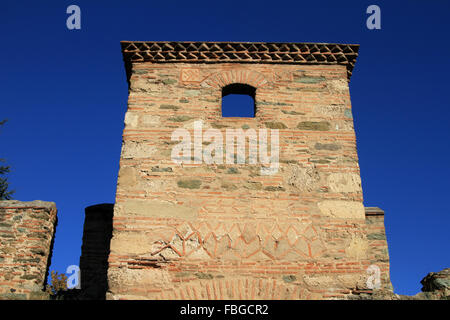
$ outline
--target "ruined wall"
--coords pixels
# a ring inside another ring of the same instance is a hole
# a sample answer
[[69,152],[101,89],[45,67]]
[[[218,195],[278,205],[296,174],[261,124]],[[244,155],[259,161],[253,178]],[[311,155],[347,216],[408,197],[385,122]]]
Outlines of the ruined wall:
[[389,258],[389,254],[384,221],[384,211],[377,207],[365,207],[366,219],[366,235],[368,242],[368,258],[371,262],[371,265],[377,266],[379,269],[381,278],[380,289],[391,290],[392,292],[393,288],[390,279]]
[[[355,291],[366,288],[367,268],[374,262],[367,233],[348,83],[348,69],[346,65],[334,64],[305,65],[287,64],[213,63],[155,63],[143,61],[134,63],[129,69],[130,85],[116,198],[108,275],[109,283],[108,299],[320,299],[343,298]],[[225,135],[225,130],[232,128],[266,128],[279,130],[280,148],[280,169],[271,176],[261,174],[261,164],[176,164],[171,159],[172,148],[171,133],[178,128],[187,128],[192,134],[195,120],[203,120],[203,129],[218,128]],[[221,118],[222,87],[233,83],[247,84],[256,88],[256,114],[254,118]],[[388,278],[384,277],[382,286],[390,286]]]
[[94,300],[104,300],[108,285],[107,282],[107,272],[108,264],[107,262],[110,250],[110,243],[112,232],[113,204],[100,204],[91,206],[85,208],[85,215],[81,253],[80,261],[81,281],[81,292],[78,297],[79,299]]
[[57,218],[57,211],[55,203],[39,201],[24,202],[12,200],[0,201],[0,299],[37,299],[41,298],[49,267]]

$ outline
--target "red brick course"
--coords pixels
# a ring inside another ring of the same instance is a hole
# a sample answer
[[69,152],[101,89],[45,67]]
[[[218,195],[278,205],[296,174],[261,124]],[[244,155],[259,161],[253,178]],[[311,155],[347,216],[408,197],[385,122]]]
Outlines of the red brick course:
[[42,292],[48,274],[55,230],[57,221],[57,211],[54,203],[41,201],[21,202],[13,200],[0,201],[0,299],[34,299],[39,297]]
[[[390,288],[389,267],[386,244],[375,239],[374,232],[385,232],[382,219],[365,216],[348,83],[349,69],[346,63],[247,63],[243,61],[231,63],[187,63],[183,61],[156,61],[149,58],[137,59],[132,51],[123,53],[128,67],[130,88],[113,222],[113,236],[109,261],[109,299],[325,299],[344,298],[367,288],[367,267],[376,263],[382,270],[382,288]],[[280,146],[280,168],[274,175],[260,175],[260,164],[175,164],[171,159],[171,133],[178,128],[185,128],[193,135],[193,123],[202,119],[204,128],[217,128],[225,135],[226,129],[252,128],[279,128]],[[256,88],[254,118],[221,118],[222,87],[234,83],[248,84]]]

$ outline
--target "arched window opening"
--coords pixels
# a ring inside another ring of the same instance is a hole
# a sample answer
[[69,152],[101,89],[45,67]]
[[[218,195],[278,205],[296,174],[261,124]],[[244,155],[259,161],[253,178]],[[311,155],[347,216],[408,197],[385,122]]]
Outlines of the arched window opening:
[[222,90],[222,117],[255,117],[255,98],[256,88],[249,85],[236,83],[225,86]]

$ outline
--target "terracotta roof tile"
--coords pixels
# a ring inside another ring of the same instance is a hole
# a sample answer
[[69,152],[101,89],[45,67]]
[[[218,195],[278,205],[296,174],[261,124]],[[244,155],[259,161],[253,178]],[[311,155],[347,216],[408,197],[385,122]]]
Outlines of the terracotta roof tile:
[[253,42],[154,42],[132,41],[122,41],[121,44],[128,80],[130,76],[131,64],[141,62],[164,63],[172,62],[203,63],[236,63],[243,62],[247,63],[304,64],[338,64],[346,66],[349,80],[358,55],[359,45],[351,44],[305,43],[275,43]]

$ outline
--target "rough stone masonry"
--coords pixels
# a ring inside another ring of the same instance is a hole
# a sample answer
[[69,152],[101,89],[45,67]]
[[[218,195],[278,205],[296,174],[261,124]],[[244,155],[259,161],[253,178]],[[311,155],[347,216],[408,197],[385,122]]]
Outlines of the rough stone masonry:
[[55,203],[51,202],[37,201],[24,202],[13,200],[0,201],[0,300],[8,299],[43,299],[48,298],[43,291],[47,279],[53,246],[54,236],[57,220],[57,211]]
[[[341,299],[372,291],[367,284],[369,267],[375,265],[380,271],[381,289],[392,289],[389,277],[389,262],[382,209],[364,207],[348,83],[358,52],[358,45],[335,44],[286,43],[182,42],[127,42],[121,42],[129,85],[129,91],[114,215],[108,274],[108,299]],[[204,129],[215,128],[225,133],[225,129],[279,129],[280,168],[274,175],[261,175],[260,164],[177,164],[170,158],[174,143],[171,139],[172,131],[182,127],[193,133],[193,122],[202,119]],[[223,91],[236,83],[254,88],[255,118],[223,118],[221,110]]]

